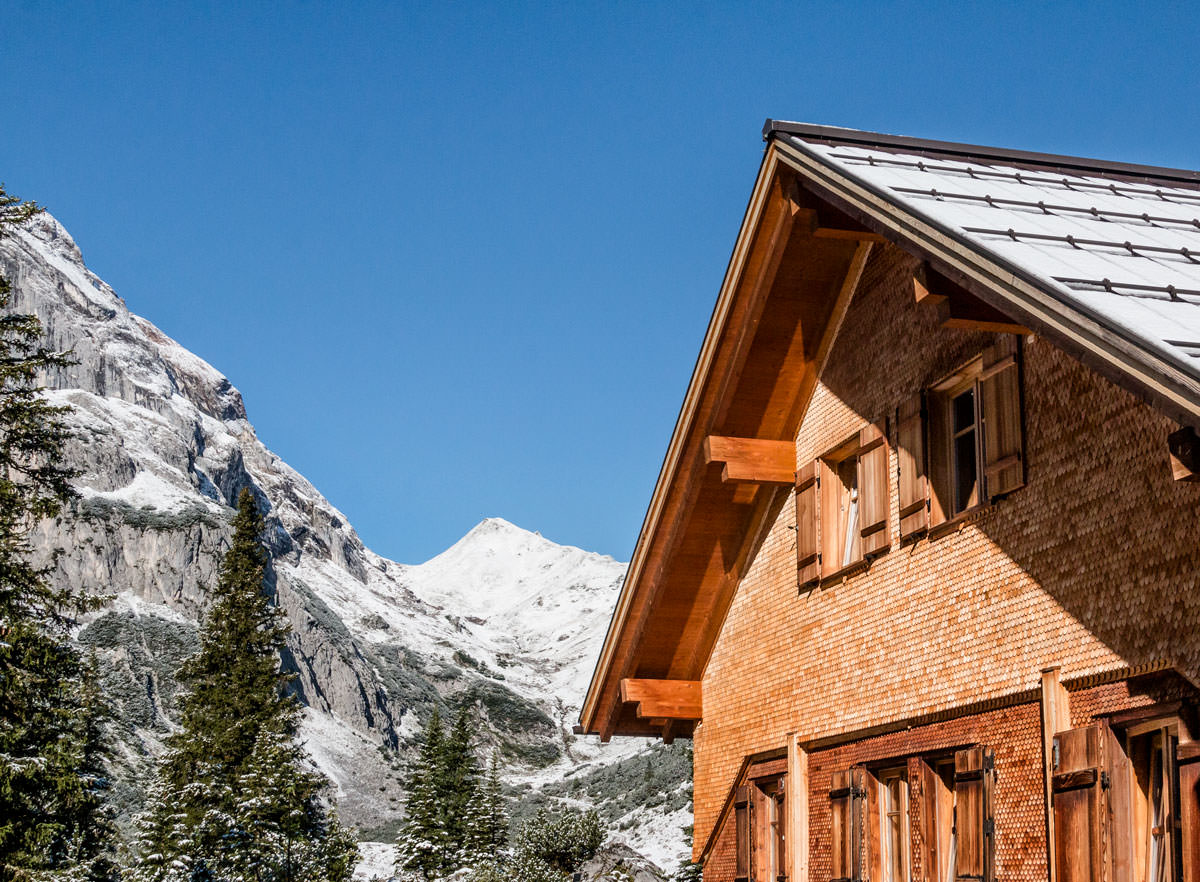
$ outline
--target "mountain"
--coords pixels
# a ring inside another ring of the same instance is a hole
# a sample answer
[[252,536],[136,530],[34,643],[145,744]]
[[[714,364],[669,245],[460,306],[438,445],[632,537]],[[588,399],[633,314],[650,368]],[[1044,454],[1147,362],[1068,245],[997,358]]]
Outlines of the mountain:
[[44,377],[50,401],[71,406],[69,459],[80,468],[78,501],[60,519],[40,525],[34,546],[57,580],[109,596],[106,606],[79,624],[77,641],[97,655],[119,738],[114,795],[124,820],[137,808],[152,760],[173,724],[176,665],[197,646],[198,623],[230,532],[231,507],[243,486],[252,490],[266,514],[271,584],[291,626],[285,664],[297,674],[294,687],[306,710],[301,734],[316,763],[334,781],[340,813],[368,839],[389,840],[401,816],[403,763],[434,706],[451,715],[464,704],[476,709],[482,747],[502,753],[508,786],[523,813],[552,798],[596,805],[628,844],[662,865],[673,865],[686,850],[683,831],[690,792],[690,757],[685,749],[626,740],[603,746],[570,733],[626,567],[612,558],[560,545],[497,518],[487,518],[449,549],[420,566],[397,564],[368,550],[345,518],[302,476],[259,442],[239,392],[220,372],[130,311],[111,288],[87,269],[75,241],[53,217],[44,213],[0,242],[0,270],[13,284],[12,310],[39,315],[53,348],[73,351],[75,362]]

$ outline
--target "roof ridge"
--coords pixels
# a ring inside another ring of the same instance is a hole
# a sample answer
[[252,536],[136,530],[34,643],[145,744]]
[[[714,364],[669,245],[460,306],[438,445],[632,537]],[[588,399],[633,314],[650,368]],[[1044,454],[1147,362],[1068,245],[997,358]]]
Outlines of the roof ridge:
[[885,148],[899,148],[924,154],[937,154],[1007,161],[1011,163],[1087,172],[1106,177],[1164,180],[1200,186],[1200,171],[1129,163],[1064,155],[917,138],[841,127],[768,119],[763,126],[763,139],[768,140],[776,134],[790,135],[809,140]]

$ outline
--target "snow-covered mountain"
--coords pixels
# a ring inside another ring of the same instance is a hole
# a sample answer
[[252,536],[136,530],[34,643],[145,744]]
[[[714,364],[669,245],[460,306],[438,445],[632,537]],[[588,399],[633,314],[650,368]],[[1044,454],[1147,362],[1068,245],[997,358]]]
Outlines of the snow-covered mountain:
[[367,550],[345,518],[304,478],[259,442],[237,390],[222,374],[129,310],[111,288],[87,269],[72,238],[52,216],[43,214],[0,241],[0,270],[13,284],[12,310],[38,314],[55,349],[71,349],[77,362],[44,378],[52,401],[72,406],[70,458],[81,470],[78,504],[36,536],[39,551],[61,581],[112,597],[107,606],[82,624],[77,639],[98,652],[106,690],[117,706],[121,741],[116,798],[127,811],[140,801],[140,779],[172,724],[175,666],[197,646],[197,623],[228,537],[232,503],[243,486],[251,489],[266,512],[274,588],[292,626],[287,652],[306,711],[303,733],[310,753],[335,783],[341,814],[369,837],[383,838],[396,826],[402,802],[401,767],[408,749],[435,705],[448,714],[467,704],[480,715],[482,745],[501,752],[514,793],[528,806],[550,797],[597,803],[630,844],[663,865],[672,865],[684,852],[687,756],[637,740],[600,745],[570,734],[625,568],[609,557],[559,545],[495,517],[483,521],[451,548],[420,566],[396,564]]

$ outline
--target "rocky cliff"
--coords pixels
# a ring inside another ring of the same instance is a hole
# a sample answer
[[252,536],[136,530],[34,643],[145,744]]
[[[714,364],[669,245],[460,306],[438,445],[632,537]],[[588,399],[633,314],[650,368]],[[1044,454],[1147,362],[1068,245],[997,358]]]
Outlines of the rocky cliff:
[[[309,482],[258,441],[239,392],[222,374],[129,310],[112,289],[87,269],[73,240],[54,218],[44,213],[0,242],[0,270],[15,286],[11,309],[38,314],[55,349],[73,351],[76,363],[44,378],[51,400],[72,406],[70,458],[80,469],[78,503],[35,536],[39,552],[61,581],[109,596],[108,605],[81,624],[77,640],[97,653],[107,693],[116,704],[120,743],[117,798],[126,814],[139,804],[145,772],[172,723],[175,666],[196,647],[198,622],[230,531],[231,505],[243,487],[250,488],[267,514],[271,583],[291,625],[286,664],[297,673],[295,689],[306,707],[303,733],[310,753],[336,784],[340,811],[369,838],[385,838],[400,817],[402,762],[431,710],[472,706],[482,721],[481,743],[504,757],[511,789],[528,806],[550,797],[596,802],[633,845],[660,862],[672,862],[682,850],[688,773],[685,754],[628,741],[605,746],[575,739],[570,730],[625,568],[610,558],[555,544],[497,518],[485,520],[453,547],[427,563],[411,567],[386,560],[366,549],[348,522]],[[633,768],[640,777],[642,798],[608,792]]]

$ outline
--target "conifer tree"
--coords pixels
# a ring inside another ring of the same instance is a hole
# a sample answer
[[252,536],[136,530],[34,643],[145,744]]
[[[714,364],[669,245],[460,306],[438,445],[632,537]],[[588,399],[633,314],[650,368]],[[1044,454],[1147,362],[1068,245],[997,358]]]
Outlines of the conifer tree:
[[441,800],[444,776],[445,739],[439,709],[435,706],[425,730],[423,742],[416,761],[412,764],[406,784],[405,825],[397,841],[396,869],[404,874],[427,880],[435,879],[448,863],[446,856],[448,840]]
[[466,844],[464,865],[473,867],[485,863],[502,865],[508,841],[509,823],[499,776],[498,751],[493,751],[487,777],[478,789],[477,799],[473,801],[468,809],[465,836]]
[[[71,363],[67,354],[50,351],[43,344],[43,328],[36,316],[9,312],[11,284],[0,276],[0,881],[43,877],[105,879],[113,870],[105,855],[112,836],[101,802],[105,781],[100,765],[100,703],[93,672],[68,640],[75,615],[95,605],[96,599],[53,584],[49,569],[31,565],[28,532],[40,519],[57,516],[74,493],[69,483],[75,472],[65,464],[64,451],[69,434],[63,418],[69,409],[50,405],[37,382],[46,371]],[[0,237],[41,210],[8,195],[0,185]]]
[[440,764],[440,780],[441,802],[447,841],[445,869],[455,870],[467,863],[471,856],[468,827],[472,808],[479,800],[479,766],[472,744],[474,720],[468,707],[462,706],[445,741]]
[[295,739],[300,707],[284,689],[290,677],[281,671],[279,655],[288,629],[264,588],[267,554],[260,541],[264,523],[253,496],[244,488],[239,497],[232,544],[223,560],[213,602],[203,622],[200,651],[182,664],[177,678],[189,689],[180,700],[181,729],[169,738],[145,812],[138,819],[140,860],[133,876],[135,882],[244,882],[344,881],[352,875],[358,846],[321,799],[328,782],[310,763]]

